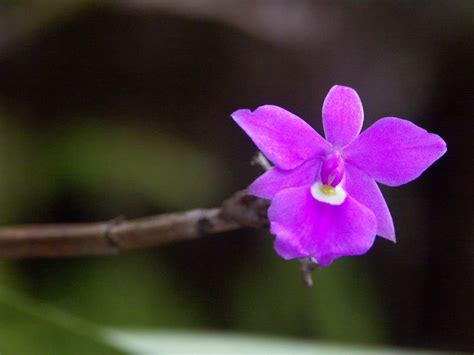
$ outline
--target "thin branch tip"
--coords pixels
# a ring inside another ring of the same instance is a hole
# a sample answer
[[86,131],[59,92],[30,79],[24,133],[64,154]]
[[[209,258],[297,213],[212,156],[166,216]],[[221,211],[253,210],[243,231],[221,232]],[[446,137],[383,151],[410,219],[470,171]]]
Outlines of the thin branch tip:
[[313,282],[312,273],[315,270],[319,267],[319,265],[313,258],[309,257],[307,258],[303,258],[299,259],[302,273],[303,282],[306,286],[311,287],[313,286]]
[[267,171],[271,169],[272,167],[271,163],[269,161],[260,150],[254,156],[251,161],[251,165],[256,165],[260,166],[263,170]]

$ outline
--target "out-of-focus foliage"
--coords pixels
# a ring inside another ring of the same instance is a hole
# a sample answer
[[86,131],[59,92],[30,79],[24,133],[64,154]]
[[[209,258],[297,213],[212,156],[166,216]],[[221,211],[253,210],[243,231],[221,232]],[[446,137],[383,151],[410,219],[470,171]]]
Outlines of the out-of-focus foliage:
[[79,120],[77,125],[57,129],[44,135],[36,134],[29,127],[20,127],[10,118],[0,117],[1,128],[0,157],[2,165],[9,168],[3,170],[0,185],[0,197],[8,207],[0,218],[6,222],[11,221],[24,203],[25,209],[39,201],[54,197],[54,191],[71,187],[85,192],[87,197],[92,199],[91,203],[102,202],[109,204],[116,202],[124,203],[124,196],[131,195],[144,200],[163,210],[191,208],[205,205],[218,197],[225,186],[227,173],[216,159],[179,138],[156,131],[120,126],[120,124],[94,125],[93,121]]
[[120,195],[134,194],[162,209],[182,209],[202,206],[218,198],[226,183],[226,173],[221,164],[209,153],[203,152],[183,139],[154,130],[140,129],[130,125],[124,126],[119,123],[102,124],[98,125],[90,121],[79,120],[77,126],[71,126],[52,132],[46,139],[51,143],[47,144],[48,161],[55,162],[58,176],[62,180],[96,195],[101,200]]
[[37,172],[35,168],[37,160],[33,161],[27,158],[32,156],[34,141],[13,121],[0,113],[0,165],[7,168],[1,169],[0,188],[0,203],[3,208],[0,216],[0,220],[4,223],[14,223],[18,217],[20,217],[31,196],[43,192],[47,195],[52,184],[46,179],[41,185],[37,182],[43,178]]
[[89,322],[85,322],[57,309],[25,297],[21,292],[13,290],[14,282],[8,273],[7,266],[2,262],[0,270],[0,350],[2,354],[57,354],[61,353],[74,354],[119,354],[124,353],[112,345],[106,343],[102,340],[97,327]]
[[[307,332],[320,335],[324,338],[356,343],[384,343],[386,339],[383,310],[373,288],[370,273],[361,263],[345,260],[335,264],[330,268],[318,270],[314,273],[314,289],[301,289],[301,280],[296,277],[294,268],[289,267],[288,263],[269,254],[266,258],[265,268],[257,273],[249,269],[256,265],[248,265],[236,293],[233,317],[236,324],[243,329],[271,333],[292,334],[296,335]],[[269,295],[278,295],[270,298]]]
[[[2,352],[10,354],[54,354],[58,353],[77,354],[122,354],[126,353],[171,355],[176,354],[221,354],[231,352],[235,354],[313,354],[328,355],[344,353],[359,354],[392,354],[394,349],[362,347],[352,347],[313,342],[244,336],[237,334],[224,334],[205,332],[162,331],[153,329],[141,330],[120,330],[102,327],[40,302],[35,301],[17,291],[13,291],[4,283],[0,289],[0,315],[3,321],[0,325],[0,342]],[[434,352],[427,352],[396,349],[397,354],[434,354]]]
[[276,337],[270,338],[246,336],[235,334],[195,332],[181,332],[135,331],[129,332],[113,330],[108,332],[107,338],[115,345],[134,354],[165,355],[198,354],[217,355],[230,353],[234,355],[245,355],[250,354],[261,355],[265,354],[318,355],[338,355],[343,354],[366,355],[411,354],[418,355],[441,354],[441,352],[408,350],[389,348],[372,347],[339,345],[315,342],[290,340]]

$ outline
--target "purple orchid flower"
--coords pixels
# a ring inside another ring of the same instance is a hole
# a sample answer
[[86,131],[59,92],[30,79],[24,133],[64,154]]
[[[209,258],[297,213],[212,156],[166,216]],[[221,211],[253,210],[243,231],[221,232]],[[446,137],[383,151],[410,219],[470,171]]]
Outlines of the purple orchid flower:
[[275,166],[256,179],[248,188],[248,193],[261,198],[272,199],[268,214],[272,234],[276,235],[275,248],[278,254],[285,259],[310,257],[322,266],[328,266],[338,257],[364,254],[372,247],[376,234],[395,243],[395,233],[392,217],[377,183],[398,187],[415,179],[446,152],[446,144],[440,137],[425,130],[406,120],[390,117],[380,119],[359,135],[363,122],[363,107],[357,92],[351,88],[342,86],[333,86],[323,103],[322,116],[326,140],[304,121],[295,115],[279,107],[271,105],[262,106],[253,111],[244,108],[230,115]]

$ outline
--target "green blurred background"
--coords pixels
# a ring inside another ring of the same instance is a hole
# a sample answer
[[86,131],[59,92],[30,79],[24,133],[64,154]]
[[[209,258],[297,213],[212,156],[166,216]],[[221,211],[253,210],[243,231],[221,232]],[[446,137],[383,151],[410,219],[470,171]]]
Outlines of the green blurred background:
[[[315,287],[303,287],[297,263],[280,260],[272,250],[272,239],[266,231],[245,230],[123,255],[39,260],[0,261],[0,354],[114,354],[123,351],[115,340],[123,335],[104,336],[104,329],[152,330],[158,339],[173,339],[165,331],[242,333],[272,339],[278,336],[309,342],[461,350],[471,350],[474,343],[474,272],[472,136],[473,82],[472,70],[474,29],[472,1],[209,1],[139,1],[0,1],[0,224],[100,221],[124,215],[128,218],[215,205],[262,173],[248,164],[256,148],[228,116],[233,110],[270,103],[282,106],[304,118],[321,132],[320,111],[324,96],[334,83],[355,87],[364,102],[366,126],[387,115],[406,118],[447,139],[448,154],[415,182],[397,189],[384,189],[397,228],[398,244],[379,239],[367,256],[336,261],[332,267],[315,272]],[[234,339],[230,350],[245,344]],[[183,335],[176,344],[193,339]]]

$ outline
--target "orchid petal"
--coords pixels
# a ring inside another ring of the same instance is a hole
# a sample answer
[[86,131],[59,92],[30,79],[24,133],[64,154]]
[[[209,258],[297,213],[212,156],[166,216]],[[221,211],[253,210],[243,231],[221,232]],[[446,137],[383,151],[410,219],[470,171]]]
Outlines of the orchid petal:
[[254,112],[246,109],[238,110],[231,115],[237,124],[246,132],[261,151],[278,167],[282,169],[292,169],[300,165],[307,160],[322,156],[327,152],[330,146],[315,130],[304,121],[295,115],[279,107],[271,105],[258,107]]
[[312,196],[309,188],[305,187],[286,189],[276,194],[268,211],[272,233],[276,235],[275,249],[283,258],[288,259],[306,256],[314,256],[320,265],[327,266],[331,264],[334,259],[345,256],[365,254],[374,242],[377,226],[375,215],[367,208],[348,195],[343,204],[336,206],[317,201]]
[[309,160],[293,170],[283,170],[277,167],[272,168],[259,177],[249,186],[247,190],[249,194],[262,198],[268,199],[272,199],[276,193],[287,188],[305,186],[311,186],[318,177],[321,164],[321,159],[312,159],[314,160]]
[[368,176],[360,170],[347,163],[345,173],[346,174],[345,187],[346,191],[356,200],[363,205],[369,208],[374,214],[377,220],[377,235],[389,240],[395,242],[395,233],[393,221],[389,209],[383,196],[375,180]]
[[281,229],[274,243],[274,248],[277,253],[283,258],[287,260],[291,259],[309,257],[308,251],[303,248],[298,239],[294,238],[294,234],[287,229]]
[[446,152],[446,143],[437,135],[430,133],[407,120],[391,117],[387,117],[379,120],[365,131],[352,143],[343,149],[343,155],[346,161],[361,169],[378,182],[391,186],[399,186],[415,179]]
[[325,135],[327,140],[337,147],[342,147],[348,144],[356,138],[362,127],[364,115],[362,103],[356,91],[348,87],[336,85],[332,87],[327,95],[323,104],[322,115]]

